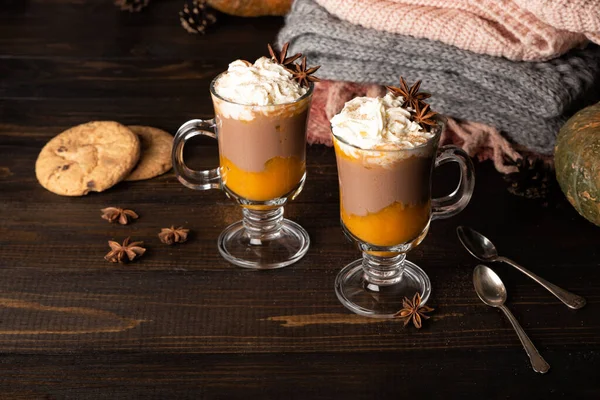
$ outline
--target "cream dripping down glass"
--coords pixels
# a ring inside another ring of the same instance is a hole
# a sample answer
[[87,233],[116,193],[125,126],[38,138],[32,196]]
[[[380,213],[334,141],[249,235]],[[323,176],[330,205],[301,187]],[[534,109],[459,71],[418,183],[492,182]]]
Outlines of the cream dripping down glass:
[[[294,199],[302,190],[306,175],[306,127],[314,85],[300,85],[290,70],[272,58],[261,57],[253,64],[242,60],[232,61],[227,71],[222,73],[211,82],[210,91],[216,115],[212,120],[191,120],[182,125],[175,137],[173,152],[174,169],[179,180],[186,186],[197,190],[220,189],[242,206],[243,219],[227,227],[218,238],[218,249],[224,258],[235,265],[257,269],[268,269],[284,267],[297,261],[307,253],[310,240],[306,231],[296,223],[283,218],[284,206],[289,199]],[[197,135],[204,135],[218,139],[220,166],[212,170],[196,171],[189,169],[183,161],[183,147],[186,141]]]
[[[336,278],[335,287],[336,293],[342,304],[357,314],[381,318],[392,318],[402,307],[402,300],[419,292],[425,305],[431,291],[430,279],[421,268],[406,259],[406,253],[421,243],[428,231],[431,220],[450,217],[460,212],[468,204],[474,188],[473,164],[467,154],[457,147],[447,146],[438,149],[438,143],[446,122],[439,115],[434,117],[431,127],[426,129],[414,120],[414,110],[403,106],[404,98],[388,92],[383,98],[359,97],[347,102],[342,111],[330,120],[337,162],[340,193],[340,214],[343,231],[363,253],[363,257],[344,267]],[[457,162],[460,167],[461,175],[458,187],[451,195],[436,199],[431,199],[431,176],[434,167],[450,161]]]

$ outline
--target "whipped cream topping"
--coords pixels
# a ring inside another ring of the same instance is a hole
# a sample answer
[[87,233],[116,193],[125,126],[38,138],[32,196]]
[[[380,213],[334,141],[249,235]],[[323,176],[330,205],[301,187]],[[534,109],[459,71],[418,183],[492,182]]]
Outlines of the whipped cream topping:
[[331,119],[333,134],[346,142],[359,148],[379,150],[408,149],[422,145],[434,136],[434,132],[427,132],[417,123],[410,120],[410,112],[402,107],[403,97],[397,97],[391,93],[387,93],[384,97],[373,98],[367,97],[357,97],[347,102],[341,112]]
[[267,57],[261,57],[253,64],[241,60],[237,60],[229,64],[228,70],[215,82],[214,88],[217,94],[227,100],[240,104],[256,106],[264,106],[291,103],[304,95],[308,90],[293,79],[293,75],[286,68]]
[[[341,112],[334,116],[331,120],[332,130],[335,136],[345,141],[336,141],[337,147],[348,156],[361,160],[365,165],[389,166],[400,160],[415,156],[432,157],[435,145],[422,146],[435,136],[435,132],[429,132],[425,130],[417,123],[410,119],[410,112],[401,106],[404,99],[389,92],[383,97],[374,98],[366,97],[358,97],[347,102]],[[416,149],[411,152],[390,150],[409,150]],[[356,148],[370,151],[362,151]]]

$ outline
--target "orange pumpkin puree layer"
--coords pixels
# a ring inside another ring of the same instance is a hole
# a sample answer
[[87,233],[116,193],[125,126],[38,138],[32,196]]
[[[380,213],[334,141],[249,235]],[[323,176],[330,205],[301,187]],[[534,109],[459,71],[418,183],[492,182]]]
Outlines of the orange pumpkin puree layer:
[[429,202],[417,205],[406,205],[400,202],[396,202],[379,211],[362,216],[347,213],[341,203],[341,217],[347,229],[356,237],[370,244],[378,246],[393,246],[409,242],[418,237],[426,227],[430,217],[430,206]]
[[289,193],[297,187],[305,172],[306,167],[305,162],[296,157],[276,157],[272,158],[266,162],[264,170],[260,172],[252,172],[241,169],[225,157],[220,157],[221,176],[223,184],[239,196],[248,200],[259,201],[267,201],[279,198]]

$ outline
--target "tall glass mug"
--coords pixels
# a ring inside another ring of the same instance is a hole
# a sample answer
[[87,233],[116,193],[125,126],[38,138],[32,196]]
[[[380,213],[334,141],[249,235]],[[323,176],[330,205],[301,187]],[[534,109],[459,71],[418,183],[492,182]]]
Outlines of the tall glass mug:
[[[284,206],[289,199],[294,199],[302,190],[306,174],[306,129],[313,89],[312,84],[306,94],[291,103],[266,106],[256,106],[239,104],[223,99],[214,89],[219,76],[211,84],[210,91],[215,111],[215,118],[208,120],[191,120],[182,125],[174,138],[173,155],[173,166],[179,181],[187,187],[198,190],[220,189],[242,206],[243,219],[227,227],[218,238],[218,249],[225,259],[238,266],[257,269],[270,269],[284,267],[297,261],[306,254],[309,246],[309,235],[300,225],[283,218]],[[185,165],[183,158],[183,149],[187,140],[199,134],[218,139],[220,162],[219,168],[202,171],[192,170]]]
[[[339,177],[341,220],[343,231],[363,251],[363,257],[343,268],[336,278],[335,287],[336,293],[342,304],[357,314],[381,318],[391,318],[402,308],[402,300],[405,296],[410,298],[417,292],[421,293],[423,305],[428,299],[431,292],[430,280],[421,268],[406,259],[406,253],[421,243],[427,234],[431,220],[451,217],[465,208],[471,198],[474,187],[474,175],[473,164],[466,153],[454,146],[444,146],[438,150],[439,139],[446,122],[440,118],[433,130],[434,136],[424,144],[410,149],[376,150],[366,150],[353,146],[334,134],[334,143]],[[451,161],[459,163],[461,175],[457,189],[450,195],[440,198],[431,199],[431,184],[433,168]]]

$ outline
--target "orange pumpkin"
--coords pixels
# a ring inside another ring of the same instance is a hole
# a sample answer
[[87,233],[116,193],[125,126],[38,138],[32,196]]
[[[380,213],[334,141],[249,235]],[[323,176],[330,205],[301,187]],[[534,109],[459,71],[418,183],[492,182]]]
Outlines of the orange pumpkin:
[[286,14],[289,10],[293,1],[294,0],[208,0],[207,3],[212,7],[224,13],[244,17],[251,17],[272,15],[281,16]]

